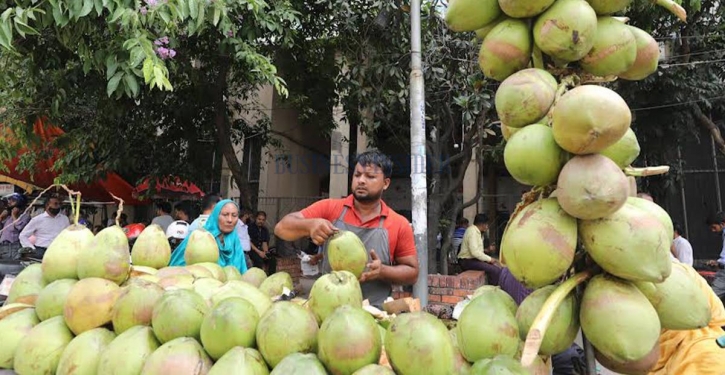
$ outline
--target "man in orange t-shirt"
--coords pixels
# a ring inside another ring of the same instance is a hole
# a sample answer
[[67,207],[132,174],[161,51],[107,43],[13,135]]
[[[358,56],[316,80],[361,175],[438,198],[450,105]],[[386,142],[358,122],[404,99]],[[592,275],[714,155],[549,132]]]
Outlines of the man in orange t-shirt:
[[307,236],[317,245],[323,245],[323,250],[313,261],[323,260],[322,273],[329,273],[331,269],[326,256],[328,239],[339,230],[351,231],[358,235],[369,252],[367,268],[360,278],[363,295],[374,306],[381,307],[385,299],[392,295],[392,285],[410,285],[416,282],[419,268],[412,228],[407,220],[387,206],[382,200],[383,191],[389,187],[392,170],[392,162],[387,156],[377,151],[369,151],[358,156],[351,184],[352,194],[346,198],[321,200],[300,211],[287,214],[275,227],[274,234],[286,241],[294,241]]

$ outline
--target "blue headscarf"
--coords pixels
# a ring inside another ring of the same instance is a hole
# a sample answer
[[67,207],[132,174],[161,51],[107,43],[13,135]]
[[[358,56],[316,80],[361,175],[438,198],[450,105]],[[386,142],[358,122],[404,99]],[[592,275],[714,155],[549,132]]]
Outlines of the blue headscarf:
[[[205,224],[204,228],[212,234],[216,241],[219,248],[219,257],[217,263],[223,267],[230,265],[235,266],[242,274],[247,271],[247,267],[244,252],[236,230],[236,224],[234,230],[227,234],[222,234],[218,222],[223,207],[227,204],[231,203],[238,207],[234,201],[227,199],[217,203]],[[170,261],[169,266],[182,266],[186,265],[184,257],[187,244],[191,236],[190,232],[182,243],[174,250]],[[224,240],[223,245],[219,238],[221,234]]]

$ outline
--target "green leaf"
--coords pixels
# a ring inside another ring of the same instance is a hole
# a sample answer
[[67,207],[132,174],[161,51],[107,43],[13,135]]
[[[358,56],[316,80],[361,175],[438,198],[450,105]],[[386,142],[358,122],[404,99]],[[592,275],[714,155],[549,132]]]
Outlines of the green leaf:
[[118,63],[116,57],[116,55],[112,54],[110,54],[106,59],[106,78],[107,80],[111,78],[115,74],[118,67]]
[[3,22],[7,22],[14,11],[16,9],[11,7],[4,11],[0,17],[0,18]]
[[162,9],[162,10],[158,12],[159,15],[165,23],[170,24],[171,22],[171,17],[169,13],[166,9]]
[[205,1],[201,1],[198,5],[198,17],[196,20],[196,27],[197,31],[201,31],[203,27],[203,24],[205,20]]
[[26,23],[22,21],[21,21],[17,18],[14,19],[15,23],[16,29],[18,29],[19,34],[23,36],[23,38],[26,34],[29,35],[39,35],[38,31],[31,27]]
[[131,50],[129,65],[131,68],[135,67],[143,61],[145,57],[145,53],[144,50],[141,46],[137,46]]
[[13,49],[12,44],[12,27],[9,21],[3,21],[0,25],[0,44],[8,49]]
[[126,74],[125,76],[124,74],[124,82],[126,86],[130,89],[132,94],[133,94],[133,98],[137,96],[139,91],[139,85],[137,81],[135,76],[130,74]]
[[143,65],[143,74],[146,85],[150,82],[153,75],[154,69],[154,64],[153,59],[149,58],[146,58]]
[[102,14],[104,6],[103,0],[93,0],[93,1],[97,15],[99,16]]
[[122,17],[125,12],[125,8],[121,7],[118,7],[112,16],[111,20],[108,22],[115,22],[121,17]]
[[196,0],[188,0],[188,4],[189,14],[192,19],[196,20],[198,16],[198,5]]
[[215,6],[213,17],[213,25],[216,26],[217,26],[220,20],[221,16],[221,9],[217,6],[216,8]]
[[117,72],[109,81],[107,85],[107,95],[110,97],[116,90],[117,89],[121,79],[122,79],[124,73],[122,72]]
[[78,17],[84,17],[88,15],[93,10],[94,4],[94,0],[84,0],[83,2],[83,6]]
[[156,66],[153,68],[154,76],[154,83],[160,88],[164,87],[163,86],[164,75],[162,70],[160,67]]

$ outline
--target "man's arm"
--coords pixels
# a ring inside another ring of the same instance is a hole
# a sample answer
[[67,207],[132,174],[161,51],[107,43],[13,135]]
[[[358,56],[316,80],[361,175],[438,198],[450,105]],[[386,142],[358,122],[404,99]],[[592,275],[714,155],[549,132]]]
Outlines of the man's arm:
[[310,237],[314,243],[319,245],[325,242],[337,229],[333,226],[331,222],[325,219],[317,218],[305,218],[301,212],[294,212],[287,215],[280,221],[276,225],[274,229],[274,234],[283,240],[288,241],[295,241],[305,237]]
[[484,252],[483,239],[473,230],[468,230],[464,236],[464,242],[466,242],[469,250],[474,257],[479,260],[483,262],[491,263],[493,259]]
[[383,266],[381,272],[381,278],[384,280],[396,285],[411,285],[416,283],[419,271],[419,265],[417,256],[395,257],[395,265],[389,266]]
[[21,232],[19,235],[19,239],[21,246],[31,248],[35,248],[30,241],[30,237],[34,234],[37,220],[30,220],[30,221]]
[[267,231],[265,227],[260,230],[260,235],[262,238],[262,250],[265,254],[268,252],[269,248],[268,244],[270,239],[268,229]]

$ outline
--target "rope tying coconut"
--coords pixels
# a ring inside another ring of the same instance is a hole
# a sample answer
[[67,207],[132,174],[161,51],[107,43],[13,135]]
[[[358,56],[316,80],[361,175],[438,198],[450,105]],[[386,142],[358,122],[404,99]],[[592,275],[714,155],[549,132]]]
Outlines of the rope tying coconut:
[[120,198],[109,192],[109,193],[114,199],[119,201],[119,207],[116,213],[116,215],[115,222],[117,226],[120,226],[120,217],[123,211],[123,208],[124,200]]

